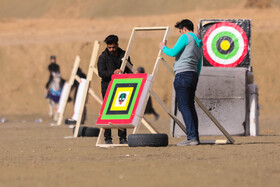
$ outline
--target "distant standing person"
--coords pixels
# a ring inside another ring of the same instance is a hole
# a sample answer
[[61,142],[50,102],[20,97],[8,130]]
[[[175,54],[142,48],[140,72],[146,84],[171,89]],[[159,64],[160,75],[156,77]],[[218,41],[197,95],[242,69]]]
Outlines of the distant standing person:
[[53,81],[53,73],[60,73],[60,68],[58,64],[56,64],[56,56],[52,55],[51,57],[50,55],[50,64],[48,65],[49,77],[49,78],[45,86],[46,90],[46,98],[50,97],[49,96],[50,83]]
[[[144,114],[153,114],[155,116],[155,120],[158,120],[159,116],[159,115],[154,109],[152,105],[152,102],[151,97],[149,97],[146,108]],[[145,73],[145,69],[142,67],[138,67],[136,71],[136,73]]]
[[49,106],[49,116],[53,118],[56,122],[58,115],[56,109],[59,102],[63,86],[65,82],[65,80],[61,77],[60,73],[60,69],[58,65],[56,63],[56,58],[55,56],[51,56],[50,58],[51,62],[48,67],[49,73],[50,73],[48,82],[47,82],[45,87],[47,92],[46,95],[45,95],[48,100]]
[[[111,80],[111,76],[114,74],[127,73],[133,73],[126,67],[124,72],[123,73],[120,69],[122,63],[122,59],[125,55],[125,51],[118,47],[118,37],[115,35],[109,35],[104,41],[107,45],[106,49],[105,49],[99,57],[97,65],[98,70],[98,74],[101,78],[101,90],[103,99],[104,99],[107,89]],[[120,144],[127,144],[126,134],[126,129],[122,130],[118,129],[118,133],[119,139]],[[105,129],[104,135],[106,144],[112,144],[111,129]],[[128,60],[130,64],[130,59],[128,59]]]
[[181,21],[176,23],[175,28],[178,28],[181,35],[176,43],[173,48],[166,47],[166,41],[161,42],[159,46],[165,54],[170,56],[175,57],[174,70],[175,73],[174,86],[178,103],[178,107],[183,116],[184,122],[186,126],[187,135],[187,139],[182,142],[178,143],[177,146],[199,145],[198,119],[194,103],[195,93],[198,81],[198,77],[200,73],[202,57],[202,42],[199,38],[194,32],[194,27],[192,21],[185,19]]

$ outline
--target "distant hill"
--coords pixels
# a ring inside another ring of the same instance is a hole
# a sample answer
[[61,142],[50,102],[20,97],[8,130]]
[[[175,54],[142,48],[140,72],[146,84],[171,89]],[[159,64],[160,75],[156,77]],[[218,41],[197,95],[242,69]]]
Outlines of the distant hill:
[[[155,15],[177,13],[186,12],[196,10],[204,10],[233,8],[243,6],[248,0],[236,0],[232,1],[228,0],[201,0],[197,1],[191,0],[8,0],[0,0],[0,18],[41,18],[45,17],[48,18],[89,18],[121,16]],[[251,0],[248,6],[253,6],[256,2]]]

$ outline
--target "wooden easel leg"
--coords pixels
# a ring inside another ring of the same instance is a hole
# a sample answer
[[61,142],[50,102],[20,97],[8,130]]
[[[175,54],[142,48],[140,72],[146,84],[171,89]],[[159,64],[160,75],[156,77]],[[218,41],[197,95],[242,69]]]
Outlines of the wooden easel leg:
[[100,146],[101,144],[101,142],[104,137],[104,130],[105,132],[104,128],[101,128],[99,134],[96,144],[96,146]]
[[158,131],[148,122],[146,118],[143,117],[141,121],[146,128],[152,133],[154,134],[158,134],[160,132]]
[[68,85],[66,92],[66,97],[64,98],[65,100],[61,103],[63,104],[62,109],[63,110],[59,113],[58,122],[57,120],[57,125],[61,125],[62,123],[63,117],[67,103],[68,98],[70,93],[71,88],[74,82],[76,76],[77,70],[79,66],[80,61],[80,57],[78,56],[77,56],[74,63],[70,77]]
[[235,141],[232,137],[223,127],[219,122],[208,110],[203,104],[196,96],[195,99],[196,102],[200,107],[212,121],[217,127],[226,137],[233,145]]
[[133,134],[136,134],[139,130],[141,123],[138,123],[136,127],[134,127],[133,132]]

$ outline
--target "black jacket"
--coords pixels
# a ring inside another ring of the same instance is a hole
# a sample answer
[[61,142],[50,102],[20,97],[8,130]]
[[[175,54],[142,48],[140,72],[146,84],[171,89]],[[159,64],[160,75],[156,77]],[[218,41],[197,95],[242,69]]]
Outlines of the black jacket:
[[[98,74],[101,78],[101,90],[103,98],[104,98],[108,86],[110,81],[111,81],[111,77],[116,69],[120,69],[122,62],[122,58],[124,57],[125,53],[125,51],[120,48],[116,49],[118,50],[118,55],[116,56],[111,55],[107,48],[106,48],[99,57],[97,65],[98,70]],[[124,73],[132,73],[126,66]],[[130,61],[130,59],[128,59],[129,63],[132,65]]]
[[[50,83],[51,83],[53,79],[52,74],[52,72],[59,72],[60,74],[60,68],[58,64],[54,63],[50,63],[48,66],[49,74],[50,72],[49,79],[46,84],[45,87],[47,89],[49,89]],[[63,81],[65,82],[64,79]]]

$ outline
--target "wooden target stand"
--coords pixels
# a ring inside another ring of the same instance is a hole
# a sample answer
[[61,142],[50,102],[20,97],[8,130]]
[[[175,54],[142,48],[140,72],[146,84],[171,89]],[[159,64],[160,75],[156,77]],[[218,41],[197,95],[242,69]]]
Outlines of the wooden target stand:
[[[152,85],[155,79],[156,75],[158,71],[160,62],[162,62],[166,67],[172,74],[174,77],[174,72],[163,58],[162,55],[162,51],[160,48],[155,64],[152,74],[152,80],[149,89],[149,91],[146,97],[144,105],[145,106],[150,95],[152,95],[161,106],[168,114],[179,126],[186,134],[186,129],[184,124],[172,113],[156,93],[152,89]],[[128,59],[136,31],[148,31],[165,30],[165,34],[163,40],[163,41],[167,40],[168,35],[169,31],[169,27],[135,27],[132,32],[123,60],[121,69],[123,73],[126,66],[135,74],[135,69],[128,63]],[[219,122],[208,110],[199,99],[195,96],[195,101],[199,106],[214,123],[218,128],[225,136],[229,140],[209,140],[201,141],[202,144],[224,144],[229,143],[233,144],[234,140],[231,136],[223,127]],[[104,131],[102,127],[97,141],[96,146],[102,147],[119,146],[128,146],[121,144],[103,144],[101,143]],[[143,114],[141,122],[149,129],[151,133],[159,133],[153,126],[146,121]],[[133,134],[137,133],[140,127],[140,122],[134,127]],[[121,128],[116,125],[110,124],[109,129],[116,128]],[[142,113],[144,114],[145,107],[143,107]]]
[[[126,67],[127,67],[134,73],[135,73],[135,69],[128,63],[128,59],[132,46],[135,35],[137,31],[165,31],[164,38],[163,36],[163,41],[167,40],[167,39],[169,32],[170,27],[134,27],[132,31],[126,51],[122,61],[121,70],[123,73]],[[162,53],[160,49],[155,65],[155,66],[153,71],[151,84],[150,84],[148,93],[145,98],[143,108],[141,112],[142,115],[141,118],[136,126],[128,126],[125,128],[133,128],[133,134],[135,134],[138,132],[141,123],[153,134],[157,134],[160,132],[148,122],[144,116],[144,112],[149,98],[152,85],[153,80],[154,82],[156,71],[157,73],[159,63],[159,59],[161,59],[161,57]],[[101,147],[110,147],[119,146],[126,147],[129,145],[127,144],[106,144],[102,143],[102,142],[104,138],[104,133],[105,129],[118,129],[122,130],[124,128],[111,123],[110,122],[107,128],[103,127],[100,129],[100,133],[96,143],[96,146]]]
[[[97,70],[95,66],[97,59],[98,52],[100,44],[100,42],[99,41],[95,41],[90,62],[86,80],[85,91],[83,93],[81,105],[78,112],[78,118],[76,122],[76,126],[74,134],[75,139],[78,135],[78,130],[80,126],[83,112],[86,100],[88,93],[99,103],[102,104],[102,100],[97,96],[93,89],[89,88],[91,80],[94,72],[97,76],[98,74]],[[58,127],[62,123],[63,117],[67,103],[71,88],[74,82],[74,80],[76,80],[80,83],[81,79],[78,75],[76,75],[79,65],[80,61],[80,57],[78,56],[77,56],[73,66],[71,74],[68,85],[66,88],[65,93],[66,96],[61,99],[63,99],[60,104],[62,105],[59,113],[59,117],[57,123]]]

